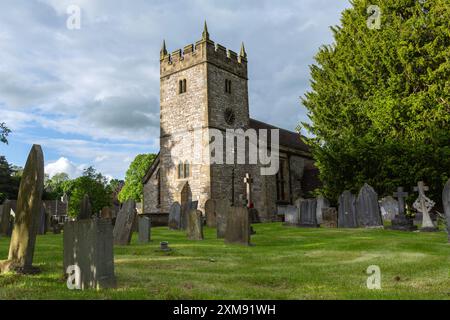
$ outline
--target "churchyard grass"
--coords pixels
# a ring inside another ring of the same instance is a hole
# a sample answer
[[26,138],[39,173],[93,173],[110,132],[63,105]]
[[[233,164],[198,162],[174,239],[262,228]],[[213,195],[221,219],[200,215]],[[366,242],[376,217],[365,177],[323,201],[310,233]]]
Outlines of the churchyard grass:
[[[152,228],[152,243],[138,244],[138,235],[134,234],[130,246],[115,247],[115,268],[118,287],[114,290],[93,291],[95,290],[75,291],[67,289],[62,273],[62,235],[52,235],[38,236],[34,264],[42,269],[42,273],[34,276],[11,275],[0,275],[0,299],[446,299],[450,299],[450,246],[447,242],[447,234],[443,231],[436,233],[414,233],[374,229],[301,229],[293,227],[284,227],[279,223],[254,225],[257,234],[252,237],[253,247],[225,245],[223,240],[216,240],[216,230],[209,228],[204,229],[205,241],[188,241],[184,231],[171,231],[166,228]],[[368,276],[365,270],[372,265],[380,266],[382,275],[381,290],[368,290],[366,284]],[[0,242],[0,257],[7,257],[9,238],[1,237]],[[160,241],[168,240],[172,251],[167,253],[158,250]]]

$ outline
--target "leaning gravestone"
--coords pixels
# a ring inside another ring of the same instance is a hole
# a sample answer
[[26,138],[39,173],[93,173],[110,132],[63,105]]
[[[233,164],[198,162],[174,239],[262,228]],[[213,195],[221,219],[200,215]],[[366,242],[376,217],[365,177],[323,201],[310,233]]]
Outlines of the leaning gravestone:
[[338,216],[337,209],[332,207],[327,207],[329,208],[322,208],[322,213],[323,221],[322,226],[326,228],[337,228],[338,224]]
[[224,238],[227,228],[227,217],[229,214],[231,209],[229,201],[224,199],[218,199],[220,200],[216,200],[216,211],[217,233],[217,238],[220,239]]
[[151,233],[151,221],[149,217],[145,216],[139,215],[138,220],[138,229],[139,235],[138,239],[140,243],[147,243],[150,241]]
[[300,202],[299,215],[299,226],[302,227],[310,227],[315,228],[319,227],[319,225],[317,221],[317,203],[316,199],[306,199],[308,200],[303,200]]
[[195,209],[191,209],[188,215],[187,232],[187,236],[189,240],[204,240],[203,230],[203,226],[202,213],[201,211]]
[[361,189],[359,193],[356,201],[356,205],[357,219],[359,227],[374,228],[383,228],[383,223],[380,212],[378,201],[378,195],[372,187],[366,183]]
[[345,191],[339,198],[338,221],[338,228],[357,228],[358,226],[357,220],[355,203],[357,198],[349,191]]
[[0,236],[9,236],[8,232],[10,227],[11,204],[10,200],[6,200],[3,205],[2,208],[0,220]]
[[217,223],[216,220],[216,211],[215,209],[216,205],[214,200],[212,199],[208,199],[205,203],[205,211],[206,221],[206,225],[211,228],[216,228]]
[[225,243],[234,244],[246,245],[250,245],[251,230],[250,225],[248,209],[244,207],[232,207],[229,214],[227,218],[227,223],[225,237]]
[[181,226],[181,207],[179,203],[178,202],[174,202],[171,206],[170,208],[168,225],[170,230],[179,230]]
[[121,209],[118,214],[114,228],[113,232],[114,240],[114,245],[120,245],[124,246],[129,245],[131,240],[132,234],[132,230],[136,217],[136,209],[135,204],[136,204],[134,200],[127,200],[123,205]]
[[42,197],[44,186],[44,161],[42,149],[39,145],[33,145],[28,157],[23,173],[19,189],[14,228],[12,234],[10,244],[8,260],[0,263],[0,273],[13,271],[23,273],[35,273],[40,271],[32,266],[37,231],[40,220],[40,216],[42,205]]
[[[64,226],[63,245],[64,250],[63,255],[64,258],[63,263],[64,273],[71,273],[70,268],[75,267],[79,269],[80,275],[79,289],[93,289],[114,288],[116,285],[116,280],[114,272],[113,231],[113,227],[109,220],[103,219],[92,219],[89,218],[66,222]],[[90,200],[85,198],[83,201]],[[79,217],[84,215],[79,214]]]
[[444,209],[446,218],[447,226],[448,237],[448,241],[450,244],[450,181],[449,179],[444,188],[442,196]]
[[286,206],[285,211],[285,218],[284,225],[287,226],[298,226],[299,224],[299,210],[294,206]]
[[389,197],[382,198],[380,202],[380,209],[382,216],[383,220],[387,220],[392,221],[398,213],[398,201],[393,198],[392,196],[387,196]]
[[317,199],[316,215],[318,224],[322,224],[323,222],[322,209],[324,208],[328,208],[330,205],[329,201],[322,196],[318,196]]

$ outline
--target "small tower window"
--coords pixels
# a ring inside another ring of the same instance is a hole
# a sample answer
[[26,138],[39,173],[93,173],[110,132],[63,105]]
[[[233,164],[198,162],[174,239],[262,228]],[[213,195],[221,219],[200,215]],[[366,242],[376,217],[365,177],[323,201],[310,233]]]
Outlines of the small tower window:
[[178,165],[177,171],[178,175],[178,179],[186,179],[190,177],[191,176],[191,172],[190,163],[187,161],[183,162],[185,163],[181,162]]
[[178,179],[182,179],[184,176],[184,171],[183,164],[181,161],[178,165]]
[[231,94],[231,80],[226,79],[225,82],[225,92]]
[[190,166],[189,162],[186,161],[184,165],[184,178],[186,178],[190,177]]
[[186,79],[182,79],[184,80],[179,80],[179,94],[181,94],[186,93],[187,89],[187,83]]

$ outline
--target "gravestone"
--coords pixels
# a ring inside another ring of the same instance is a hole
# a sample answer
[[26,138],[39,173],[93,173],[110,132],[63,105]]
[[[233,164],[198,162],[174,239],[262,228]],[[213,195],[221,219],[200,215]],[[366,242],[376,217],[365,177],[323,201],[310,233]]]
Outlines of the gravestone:
[[256,224],[261,223],[261,220],[259,216],[258,210],[255,208],[250,208],[249,211],[250,219],[250,223],[252,224]]
[[315,199],[305,199],[307,200],[302,200],[300,203],[299,214],[299,224],[297,224],[301,227],[308,227],[315,228],[319,227],[319,225],[317,221],[317,200]]
[[405,199],[408,195],[408,193],[404,192],[404,188],[403,187],[399,187],[396,193],[394,193],[394,197],[397,197],[399,206],[398,215],[392,220],[392,224],[391,229],[395,230],[404,231],[413,231],[417,230],[417,227],[413,224],[413,219],[406,217],[405,212]]
[[225,243],[231,244],[250,245],[250,241],[251,231],[249,217],[248,209],[244,207],[232,207],[228,215],[227,219],[227,223],[225,237]]
[[299,224],[299,209],[295,206],[287,206],[286,205],[284,217],[285,215],[284,224],[286,226],[298,226]]
[[383,228],[383,223],[380,212],[378,201],[378,195],[372,187],[366,183],[360,190],[356,201],[356,205],[357,219],[359,227],[372,228]]
[[338,228],[356,228],[358,227],[356,211],[356,197],[349,191],[344,191],[339,198],[338,219]]
[[322,208],[322,213],[323,221],[322,226],[326,228],[337,228],[338,226],[338,213],[336,208],[330,207],[326,207],[328,208]]
[[206,221],[206,225],[211,228],[216,228],[217,224],[216,217],[216,212],[215,207],[216,205],[214,200],[212,199],[208,199],[205,204],[205,211]]
[[170,208],[169,215],[169,219],[168,223],[169,229],[174,230],[179,230],[181,226],[181,207],[179,203],[178,202],[174,202],[171,206]]
[[198,208],[198,201],[191,201],[189,200],[185,202],[184,206],[181,211],[181,229],[186,231],[187,227],[189,214],[190,210],[194,209],[197,210]]
[[220,239],[224,238],[226,233],[227,227],[227,216],[229,215],[231,208],[229,201],[224,199],[218,199],[220,200],[216,200],[216,211],[217,233],[217,238]]
[[147,243],[150,241],[151,235],[151,222],[150,217],[146,216],[139,215],[138,218],[138,231],[139,235],[138,239],[140,243]]
[[10,226],[11,205],[11,204],[10,200],[6,200],[3,205],[2,208],[0,220],[0,236],[10,236],[9,232]]
[[91,219],[92,215],[92,208],[90,200],[88,195],[86,193],[83,198],[82,202],[80,206],[80,210],[79,214],[77,218],[79,220]]
[[449,244],[450,242],[450,180],[448,180],[444,187],[442,197],[444,210],[447,224],[448,240]]
[[42,205],[40,212],[40,216],[38,228],[38,235],[45,235],[47,230],[47,217],[44,205]]
[[324,208],[328,208],[330,205],[329,201],[322,196],[318,196],[317,199],[316,216],[317,222],[319,225],[323,223],[322,209]]
[[101,211],[100,216],[101,219],[112,220],[112,212],[110,207],[103,207]]
[[204,240],[203,230],[203,226],[202,213],[201,211],[195,209],[191,209],[188,215],[187,232],[187,238],[190,240]]
[[393,198],[392,196],[387,196],[389,197],[382,198],[380,202],[380,209],[382,216],[383,220],[385,220],[392,221],[398,213],[398,201]]
[[414,202],[413,206],[416,210],[422,214],[422,225],[420,231],[425,232],[435,232],[439,231],[439,230],[432,220],[430,214],[429,214],[432,209],[435,205],[435,202],[428,198],[424,193],[430,189],[422,182],[419,182],[417,187],[413,190],[419,193],[418,199]]
[[32,267],[36,237],[40,220],[42,204],[42,196],[44,188],[44,161],[42,149],[39,145],[33,145],[30,152],[23,172],[19,189],[14,227],[11,238],[9,252],[8,260],[0,263],[0,273],[13,271],[21,273],[37,273],[40,269]]
[[63,263],[64,273],[68,273],[68,267],[73,266],[78,266],[80,270],[80,285],[82,290],[89,289],[95,289],[114,288],[116,285],[116,280],[114,272],[113,233],[113,226],[109,220],[97,219],[84,219],[86,220],[69,221],[64,224],[63,243]]
[[134,224],[136,218],[136,214],[135,201],[133,200],[127,200],[123,205],[121,209],[118,214],[114,228],[113,232],[114,240],[114,245],[120,245],[124,246],[129,245],[131,240],[132,234],[132,228]]

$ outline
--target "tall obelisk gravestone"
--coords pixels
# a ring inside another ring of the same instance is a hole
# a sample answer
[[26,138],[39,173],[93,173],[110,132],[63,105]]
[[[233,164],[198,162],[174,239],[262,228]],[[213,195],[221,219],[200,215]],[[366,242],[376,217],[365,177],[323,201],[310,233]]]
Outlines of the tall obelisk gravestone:
[[10,244],[8,260],[0,263],[0,273],[4,272],[35,273],[39,272],[38,268],[32,267],[37,231],[41,216],[42,200],[42,195],[44,187],[44,161],[42,149],[39,145],[33,145],[29,154],[23,173],[20,185],[17,204],[15,222]]

